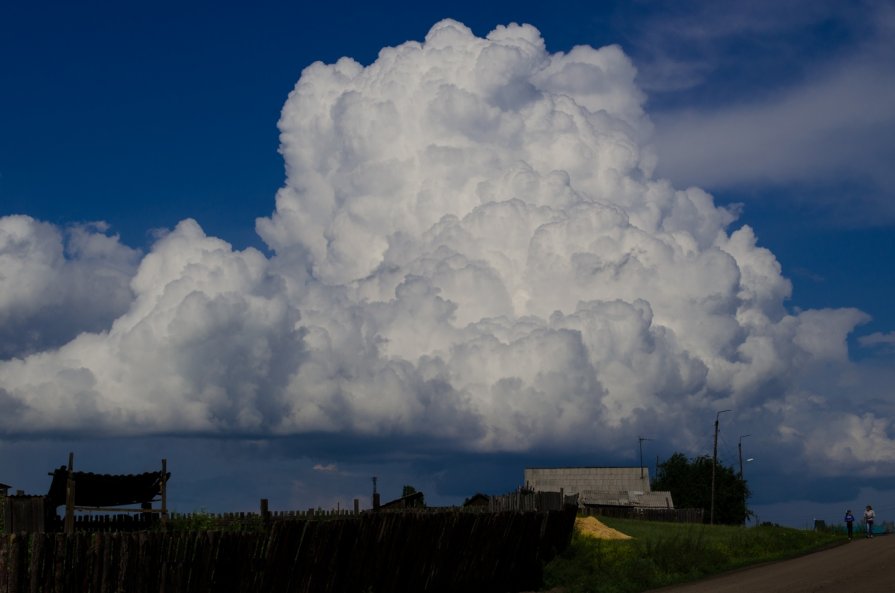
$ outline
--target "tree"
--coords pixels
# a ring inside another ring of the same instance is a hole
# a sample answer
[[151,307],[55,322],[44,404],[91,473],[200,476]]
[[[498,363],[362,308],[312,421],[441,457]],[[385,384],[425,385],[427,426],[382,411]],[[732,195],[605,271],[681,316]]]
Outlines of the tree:
[[[670,491],[676,508],[701,508],[705,511],[704,522],[709,522],[711,505],[712,458],[705,456],[697,457],[691,460],[681,453],[675,453],[663,463],[659,464],[657,476],[652,485],[652,489]],[[747,509],[746,502],[750,494],[746,480],[739,476],[732,468],[719,463],[715,468],[715,490],[714,519],[717,524],[743,524],[750,513]]]

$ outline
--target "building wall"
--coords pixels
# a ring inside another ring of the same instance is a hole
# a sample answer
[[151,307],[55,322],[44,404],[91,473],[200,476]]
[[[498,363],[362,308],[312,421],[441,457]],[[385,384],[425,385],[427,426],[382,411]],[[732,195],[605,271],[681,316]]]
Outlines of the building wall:
[[633,492],[650,493],[649,469],[643,467],[641,479],[641,468],[578,467],[580,468],[525,468],[524,473],[525,486],[536,491],[547,491],[558,492],[562,490],[568,495],[586,491],[607,492]]
[[44,496],[34,496],[18,495],[4,497],[3,520],[4,529],[9,533],[27,532],[32,533],[40,533],[45,531],[49,510]]

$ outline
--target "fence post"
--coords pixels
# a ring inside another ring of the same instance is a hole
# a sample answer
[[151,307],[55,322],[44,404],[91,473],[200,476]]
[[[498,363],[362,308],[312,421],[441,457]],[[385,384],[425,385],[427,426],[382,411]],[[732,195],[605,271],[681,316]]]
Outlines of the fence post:
[[268,499],[262,498],[260,501],[260,513],[263,525],[265,529],[269,528],[270,524],[270,514],[268,506]]
[[74,532],[74,515],[75,493],[75,483],[73,477],[73,452],[69,452],[66,487],[66,512],[64,526],[64,533],[69,534]]
[[166,484],[167,480],[167,462],[165,457],[161,461],[162,465],[161,482],[161,521],[163,530],[167,528],[168,517],[167,510],[167,488]]

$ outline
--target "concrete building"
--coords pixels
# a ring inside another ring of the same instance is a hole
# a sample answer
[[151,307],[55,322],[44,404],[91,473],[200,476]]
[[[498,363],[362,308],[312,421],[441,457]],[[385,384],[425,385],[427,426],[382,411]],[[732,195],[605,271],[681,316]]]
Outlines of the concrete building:
[[566,495],[578,494],[580,506],[630,506],[646,508],[674,508],[670,492],[651,491],[648,468],[635,467],[570,467],[568,468],[525,468],[524,473],[525,487],[534,491],[547,492],[562,492]]

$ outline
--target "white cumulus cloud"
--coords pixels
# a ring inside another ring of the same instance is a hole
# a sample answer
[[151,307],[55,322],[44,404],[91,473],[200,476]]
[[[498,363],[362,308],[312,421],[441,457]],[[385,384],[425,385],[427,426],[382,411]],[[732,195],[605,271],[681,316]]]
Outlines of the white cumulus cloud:
[[117,317],[126,311],[134,297],[128,285],[139,260],[139,253],[121,244],[116,236],[109,236],[103,223],[72,226],[64,230],[26,216],[14,215],[0,217],[0,359],[23,355],[63,344],[83,331],[103,331]]
[[[799,384],[817,368],[849,364],[846,337],[867,316],[852,309],[789,312],[785,305],[792,289],[773,254],[759,245],[750,227],[735,228],[736,213],[715,205],[711,196],[698,188],[681,190],[654,176],[655,157],[646,144],[652,129],[632,63],[619,47],[577,47],[567,53],[549,53],[536,28],[509,24],[480,39],[459,22],[447,20],[434,25],[424,40],[384,49],[369,67],[349,59],[308,65],[283,108],[279,130],[288,175],[271,216],[256,221],[258,233],[275,253],[269,258],[253,248],[238,252],[188,219],[157,241],[130,279],[128,304],[107,327],[0,365],[0,397],[10,406],[0,425],[8,433],[66,428],[117,433],[328,434],[381,438],[415,436],[449,450],[512,451],[572,446],[614,451],[640,427],[680,447],[694,446],[704,430],[694,418],[709,417],[721,406],[737,408],[744,417],[777,429],[781,444],[804,426],[825,396]],[[840,424],[844,440],[863,427],[878,436],[883,429],[855,416]],[[38,282],[43,261],[32,257],[20,266]],[[849,459],[833,445],[822,452],[832,463]],[[10,288],[2,297],[27,302]]]

